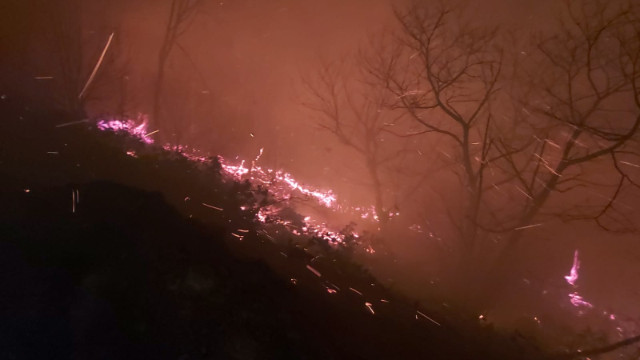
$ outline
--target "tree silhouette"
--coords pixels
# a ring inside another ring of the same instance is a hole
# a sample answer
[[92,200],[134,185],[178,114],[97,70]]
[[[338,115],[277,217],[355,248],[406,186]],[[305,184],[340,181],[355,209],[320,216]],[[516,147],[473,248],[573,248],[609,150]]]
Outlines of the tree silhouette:
[[496,137],[500,135],[490,107],[497,92],[503,64],[503,51],[495,42],[497,36],[495,30],[463,22],[458,10],[443,6],[431,7],[423,3],[413,2],[405,9],[395,10],[400,29],[387,47],[382,47],[365,61],[365,68],[395,99],[390,108],[400,111],[415,124],[421,127],[420,131],[412,133],[412,136],[439,137],[455,150],[454,161],[457,166],[451,168],[460,182],[462,198],[462,214],[453,220],[459,231],[458,252],[461,266],[467,266],[477,251],[478,225],[484,195],[487,170],[497,161],[508,155],[497,152]]
[[384,178],[390,164],[398,164],[409,152],[407,145],[395,141],[390,129],[396,122],[398,114],[389,110],[389,99],[385,89],[370,81],[366,72],[355,70],[351,76],[353,64],[344,62],[338,63],[324,63],[314,77],[303,79],[308,99],[303,105],[317,114],[316,123],[320,128],[331,133],[342,145],[355,151],[364,165],[372,191],[377,219],[382,226],[388,222],[390,209],[389,200],[384,195],[388,186]]
[[[587,0],[568,4],[551,35],[542,36],[529,48],[506,46],[510,38],[496,29],[480,25],[458,8],[428,6],[417,1],[396,12],[399,28],[387,43],[364,58],[362,68],[388,92],[386,109],[398,111],[423,129],[413,135],[446,142],[438,142],[453,151],[450,170],[459,180],[459,190],[445,199],[445,204],[461,198],[460,213],[452,213],[451,222],[459,230],[458,251],[461,273],[493,278],[517,267],[515,254],[525,229],[537,226],[549,216],[566,220],[592,220],[608,231],[630,230],[633,224],[627,218],[629,211],[620,207],[618,199],[639,183],[634,177],[638,127],[640,123],[640,21],[637,5]],[[604,201],[593,201],[589,194],[604,189],[611,191]],[[490,247],[483,240],[498,233]],[[476,268],[480,265],[492,268],[487,274]]]
[[162,119],[162,109],[163,95],[165,83],[167,63],[174,48],[178,46],[186,55],[186,51],[181,46],[178,41],[183,34],[188,30],[199,8],[203,4],[204,0],[171,0],[170,10],[160,48],[158,54],[158,63],[152,102],[152,119],[159,125],[164,125]]

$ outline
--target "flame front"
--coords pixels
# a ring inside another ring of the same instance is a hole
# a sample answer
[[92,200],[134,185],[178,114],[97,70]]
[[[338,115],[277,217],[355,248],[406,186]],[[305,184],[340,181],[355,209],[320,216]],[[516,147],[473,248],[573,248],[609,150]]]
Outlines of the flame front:
[[[238,164],[232,164],[221,156],[216,156],[224,175],[236,181],[249,180],[253,187],[265,187],[271,196],[279,202],[286,202],[298,196],[315,200],[317,204],[335,211],[354,214],[359,218],[377,221],[378,216],[373,205],[366,207],[355,207],[339,204],[335,195],[332,190],[322,190],[303,184],[294,178],[290,172],[261,167],[255,164],[263,156],[264,148],[261,149],[248,168],[244,159]],[[154,139],[150,137],[158,131],[148,132],[148,123],[147,116],[140,114],[136,120],[128,119],[120,119],[98,120],[96,124],[97,128],[102,131],[124,132],[146,144],[154,144]],[[313,220],[309,215],[304,220],[304,226],[296,229],[289,229],[296,235],[306,235],[320,238],[333,245],[344,244],[347,237],[358,239],[359,235],[352,231],[347,234],[330,229],[327,224]],[[202,155],[201,151],[184,145],[166,144],[161,147],[167,151],[174,152],[194,162],[211,162],[211,157]],[[279,208],[274,206],[264,206],[257,209],[256,218],[260,223],[275,223],[291,228],[290,222],[279,217],[278,212]],[[134,151],[128,150],[126,155],[138,157]],[[366,252],[372,254],[376,251],[368,245]],[[398,216],[399,212],[389,213],[389,217]]]
[[154,140],[149,136],[156,132],[147,133],[148,119],[146,115],[140,114],[137,122],[131,119],[123,120],[118,119],[102,120],[97,121],[96,125],[99,130],[110,130],[116,132],[127,132],[132,136],[147,144],[153,144]]

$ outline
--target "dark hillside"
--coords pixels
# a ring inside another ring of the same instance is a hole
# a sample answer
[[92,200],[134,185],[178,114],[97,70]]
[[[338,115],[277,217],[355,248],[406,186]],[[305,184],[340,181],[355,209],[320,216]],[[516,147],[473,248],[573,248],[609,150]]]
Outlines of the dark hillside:
[[297,298],[285,282],[278,279],[261,263],[235,260],[218,240],[224,235],[218,229],[204,230],[185,220],[163,200],[160,194],[143,192],[111,183],[92,183],[79,188],[84,197],[75,215],[68,208],[70,188],[57,188],[3,199],[3,204],[24,209],[23,214],[3,216],[1,231],[4,235],[2,241],[2,303],[7,304],[2,313],[2,358],[120,358],[124,357],[177,358],[186,353],[190,358],[255,358],[262,354],[280,358],[303,358],[313,355],[325,359],[328,355],[312,336],[296,323],[294,308]]
[[[115,359],[491,359],[538,359],[542,356],[518,337],[502,336],[486,328],[462,327],[446,322],[447,315],[438,310],[426,311],[433,320],[417,314],[418,306],[383,288],[347,255],[329,250],[317,259],[296,246],[281,246],[262,236],[253,212],[239,207],[252,199],[246,185],[222,180],[215,163],[202,167],[173,154],[151,151],[129,138],[91,131],[87,123],[55,127],[75,120],[49,111],[28,109],[24,104],[10,99],[1,101],[0,204],[0,304],[0,357],[10,359]],[[229,235],[238,228],[248,231],[241,242]],[[134,149],[139,157],[126,156],[124,149]],[[216,204],[223,212],[206,207],[202,203]]]

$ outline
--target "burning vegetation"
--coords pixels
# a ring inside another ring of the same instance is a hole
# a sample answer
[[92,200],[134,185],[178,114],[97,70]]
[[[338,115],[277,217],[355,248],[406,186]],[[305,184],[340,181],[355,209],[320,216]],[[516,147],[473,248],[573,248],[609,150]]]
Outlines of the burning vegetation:
[[[197,220],[215,234],[213,241],[229,246],[228,256],[255,259],[267,265],[268,271],[323,314],[325,301],[343,312],[382,318],[405,332],[420,320],[413,342],[423,336],[444,339],[459,327],[470,333],[513,334],[516,349],[536,342],[543,352],[567,358],[637,356],[640,295],[634,281],[640,249],[636,239],[640,182],[638,142],[640,134],[640,7],[632,1],[525,2],[533,15],[518,18],[518,25],[486,15],[487,9],[467,1],[452,6],[436,1],[349,1],[320,6],[284,0],[277,5],[241,1],[174,0],[129,2],[10,1],[16,19],[3,24],[0,51],[11,55],[0,60],[7,70],[0,81],[1,101],[11,121],[4,122],[3,164],[8,181],[6,197],[14,204],[61,187],[70,194],[71,216],[82,217],[87,185],[106,180],[161,193],[184,218]],[[174,287],[198,292],[216,288],[207,277],[185,264]],[[488,12],[516,12],[498,0]],[[93,140],[80,150],[71,134]],[[326,353],[346,357],[348,349],[335,344],[340,351]],[[365,358],[375,358],[375,352],[357,352]],[[234,292],[234,284],[220,287]]]

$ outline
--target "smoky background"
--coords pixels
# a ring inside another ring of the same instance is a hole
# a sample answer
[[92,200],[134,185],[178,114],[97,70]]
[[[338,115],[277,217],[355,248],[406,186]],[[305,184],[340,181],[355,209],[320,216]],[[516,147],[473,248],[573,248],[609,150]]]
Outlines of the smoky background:
[[[396,26],[393,9],[405,7],[406,1],[369,0],[325,1],[277,0],[239,0],[203,2],[167,57],[160,112],[150,125],[159,141],[183,144],[230,159],[254,159],[262,148],[261,166],[285,169],[301,181],[323,189],[332,189],[341,201],[364,206],[372,205],[371,185],[357,153],[340,143],[332,134],[318,127],[317,115],[303,105],[308,99],[303,79],[311,79],[325,63],[345,61],[381,33]],[[167,27],[171,1],[49,1],[3,1],[1,14],[11,14],[2,25],[1,47],[2,87],[92,118],[103,116],[135,116],[154,112],[154,91],[157,87],[158,55]],[[455,200],[456,178],[447,172],[447,145],[435,139],[417,138],[411,144],[412,155],[405,158],[402,168],[385,170],[384,196],[390,207],[402,215],[386,231],[385,241],[401,266],[387,264],[375,269],[380,279],[413,296],[428,297],[438,289],[440,266],[447,261],[437,248],[457,231],[449,225],[448,211],[462,211],[444,199]],[[640,274],[640,250],[636,234],[619,234],[601,231],[595,224],[552,221],[526,231],[527,250],[519,260],[527,270],[523,282],[536,282],[550,293],[561,292],[575,249],[580,248],[582,295],[608,311],[636,318],[640,289],[635,281]],[[511,42],[516,48],[521,40],[554,30],[553,19],[560,5],[555,1],[493,0],[470,5],[466,13],[473,15],[473,21],[495,25],[524,39]],[[546,318],[562,317],[558,313],[570,312],[570,304],[556,307],[561,297],[528,292],[525,285],[491,309],[491,316],[512,327],[521,317],[547,312]],[[71,98],[79,92],[111,33],[115,36],[103,68],[99,71],[90,96],[83,101],[82,109],[70,109]],[[628,208],[635,209],[638,197],[631,195],[621,200]],[[406,230],[413,224],[420,224],[423,232]],[[386,137],[388,142],[406,143],[404,139]],[[357,71],[348,65],[344,73],[351,76]],[[417,174],[407,178],[402,172],[407,169]],[[568,202],[575,200],[567,196],[557,201]],[[595,192],[594,198],[606,196]]]

